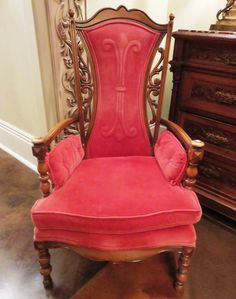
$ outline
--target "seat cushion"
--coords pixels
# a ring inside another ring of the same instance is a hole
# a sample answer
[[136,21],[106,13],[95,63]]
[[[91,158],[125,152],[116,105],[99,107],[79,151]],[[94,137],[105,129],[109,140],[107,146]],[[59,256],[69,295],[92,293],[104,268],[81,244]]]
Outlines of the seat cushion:
[[189,225],[185,226],[181,226],[145,232],[125,234],[98,234],[74,231],[51,229],[39,229],[35,228],[34,233],[34,241],[49,241],[60,242],[73,245],[100,250],[130,250],[172,247],[180,247],[182,246],[195,247],[196,239],[196,234],[193,225]]
[[185,150],[179,141],[172,133],[167,130],[161,132],[157,142],[154,149],[156,159],[163,173],[168,181],[172,184],[178,184],[182,179],[184,175],[187,164],[187,155]]
[[134,157],[100,158],[83,160],[75,170],[71,176],[61,188],[55,191],[48,197],[38,200],[32,208],[32,219],[37,229],[44,230],[52,229],[92,233],[99,234],[118,234],[135,233],[192,224],[198,221],[201,216],[201,209],[195,193],[180,186],[176,185],[172,185],[167,181],[154,157],[132,156]]
[[82,145],[81,140],[79,135],[71,135],[65,139],[61,141],[48,153],[47,152],[46,161],[49,169],[50,177],[54,185],[55,189],[57,189],[63,185],[73,172],[82,160],[84,156],[84,151]]

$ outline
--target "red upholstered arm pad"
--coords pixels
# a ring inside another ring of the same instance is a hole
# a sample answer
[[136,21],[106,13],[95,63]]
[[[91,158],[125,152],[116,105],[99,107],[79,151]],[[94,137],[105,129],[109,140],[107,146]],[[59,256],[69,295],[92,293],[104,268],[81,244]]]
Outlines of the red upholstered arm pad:
[[46,162],[48,166],[51,179],[54,185],[55,189],[57,189],[61,187],[71,175],[75,169],[80,163],[84,156],[84,152],[81,141],[80,136],[76,135],[71,135],[62,141],[58,143],[52,151],[47,154],[46,158]]
[[184,175],[187,165],[188,158],[185,150],[181,144],[178,140],[172,133],[166,130],[161,132],[158,139],[157,143],[155,144],[154,151],[156,159],[164,175],[169,182],[174,185],[180,183]]

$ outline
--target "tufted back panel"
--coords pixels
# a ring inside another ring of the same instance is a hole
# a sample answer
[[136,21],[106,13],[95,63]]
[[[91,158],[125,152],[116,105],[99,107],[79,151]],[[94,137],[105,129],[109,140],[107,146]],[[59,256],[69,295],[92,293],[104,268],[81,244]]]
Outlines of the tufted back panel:
[[116,21],[104,22],[84,30],[84,36],[92,57],[94,65],[97,85],[97,106],[95,119],[94,123],[87,146],[87,158],[119,156],[146,156],[151,154],[151,148],[147,132],[143,108],[145,77],[150,58],[159,37],[159,33],[135,22],[124,20],[114,20]]

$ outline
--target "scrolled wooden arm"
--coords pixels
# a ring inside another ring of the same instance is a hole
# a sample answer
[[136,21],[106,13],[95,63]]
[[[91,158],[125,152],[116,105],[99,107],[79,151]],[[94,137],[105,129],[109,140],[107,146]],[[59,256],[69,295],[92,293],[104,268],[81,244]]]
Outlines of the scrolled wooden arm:
[[33,139],[33,141],[32,141],[34,145],[44,144],[48,146],[49,146],[52,141],[67,127],[72,124],[76,122],[78,122],[78,118],[74,117],[75,118],[68,118],[63,120],[56,124],[56,126],[51,129],[46,136]]
[[167,127],[168,130],[172,132],[183,145],[187,151],[188,150],[192,147],[192,140],[190,137],[180,126],[173,122],[169,120],[161,118],[161,124]]
[[187,153],[188,159],[188,165],[186,169],[186,174],[184,178],[183,183],[184,187],[192,190],[196,182],[196,178],[198,173],[198,166],[199,162],[203,159],[204,153],[204,146],[205,146],[204,142],[203,142],[199,140],[192,140],[188,134],[178,125],[171,121],[165,119],[161,119],[161,124],[162,124],[167,127],[168,130],[172,132],[183,145],[185,148]]
[[50,178],[48,172],[48,167],[45,161],[45,158],[47,153],[49,149],[49,147],[52,142],[65,128],[74,123],[78,121],[78,119],[76,118],[68,118],[64,120],[63,120],[56,125],[55,127],[50,130],[46,136],[37,138],[36,137],[33,141],[32,139],[33,147],[32,146],[33,155],[37,158],[38,162],[38,168],[40,184],[40,188],[42,193],[44,197],[48,196],[50,193],[51,185],[49,181]]

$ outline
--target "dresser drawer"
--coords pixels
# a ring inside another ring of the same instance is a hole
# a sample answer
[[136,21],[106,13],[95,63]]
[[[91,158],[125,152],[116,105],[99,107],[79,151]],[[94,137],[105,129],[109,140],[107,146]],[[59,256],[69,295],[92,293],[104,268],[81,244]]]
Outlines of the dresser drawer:
[[197,179],[197,185],[201,187],[210,192],[220,195],[229,201],[236,204],[236,162],[232,161],[229,163],[221,157],[208,152],[206,152],[203,160],[199,166],[199,173]]
[[[185,59],[187,63],[193,63],[210,68],[219,67],[222,69],[226,69],[230,72],[234,72],[234,68],[236,68],[236,42],[235,44],[236,39],[231,43],[230,48],[228,43],[223,43],[219,40],[212,39],[211,42],[201,42],[201,43],[194,41],[188,41],[186,46]],[[234,36],[235,39],[235,35]]]
[[197,113],[204,116],[208,116],[222,120],[226,120],[231,123],[236,123],[236,79],[224,76],[219,77],[219,76],[203,73],[184,70],[182,74],[181,80],[182,84],[181,83],[179,98],[180,96],[180,107],[183,109],[192,110],[190,111],[196,110],[196,114]]
[[179,112],[177,121],[191,137],[193,139],[199,139],[205,142],[207,151],[221,156],[226,160],[232,161],[236,161],[236,126],[231,125],[227,124],[207,118],[198,116],[193,114],[183,112]]
[[170,110],[170,120],[175,121],[186,130],[193,139],[202,139],[206,144],[206,148],[204,157],[199,166],[199,172],[195,189],[199,197],[201,204],[217,212],[236,221],[236,33],[213,32],[194,32],[185,30],[173,33],[175,40],[175,44],[173,58],[171,62],[171,70],[173,73],[173,86]]

